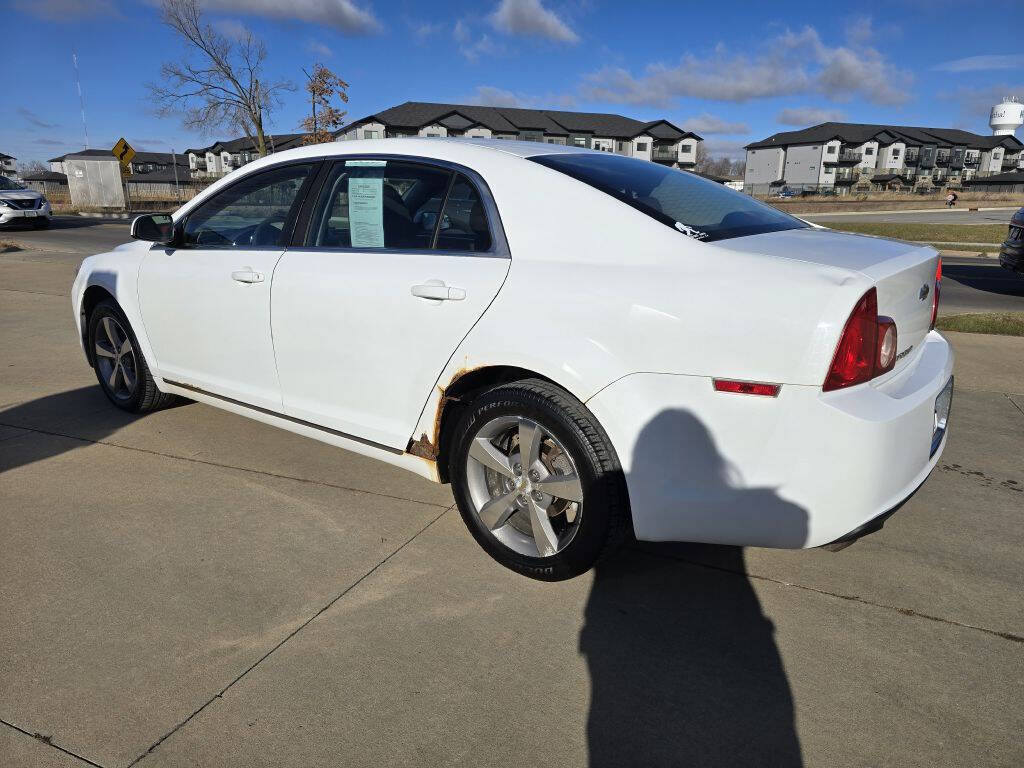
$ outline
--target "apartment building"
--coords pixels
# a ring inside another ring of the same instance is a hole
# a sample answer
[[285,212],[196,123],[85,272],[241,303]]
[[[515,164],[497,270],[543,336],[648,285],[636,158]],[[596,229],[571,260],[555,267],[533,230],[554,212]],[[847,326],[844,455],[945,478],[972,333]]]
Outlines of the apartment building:
[[17,172],[16,165],[16,158],[0,152],[0,175],[9,176],[15,176]]
[[338,141],[404,136],[449,137],[459,136],[531,141],[586,147],[607,152],[636,157],[679,168],[689,169],[695,166],[698,146],[703,140],[697,134],[679,128],[666,120],[642,121],[614,114],[416,102],[407,102],[348,124],[335,134]]
[[[207,177],[222,176],[258,158],[259,155],[255,139],[247,137],[242,137],[231,140],[215,142],[207,148],[186,149],[187,165],[192,176]],[[302,133],[265,135],[265,141],[268,154],[299,146],[306,134]]]
[[803,130],[782,132],[746,146],[745,187],[760,195],[773,187],[812,188],[831,188],[840,194],[851,189],[910,189],[939,186],[958,186],[970,179],[1024,168],[1024,144],[1013,135],[980,135],[956,129],[931,128],[826,122]]
[[[157,152],[137,151],[129,166],[132,175],[159,172],[173,173],[175,164],[183,179],[188,177],[188,163],[186,155]],[[53,158],[48,161],[52,172],[66,175],[65,160],[68,156],[81,157],[98,157],[107,158],[112,156],[110,149],[86,149],[81,151],[68,154]]]

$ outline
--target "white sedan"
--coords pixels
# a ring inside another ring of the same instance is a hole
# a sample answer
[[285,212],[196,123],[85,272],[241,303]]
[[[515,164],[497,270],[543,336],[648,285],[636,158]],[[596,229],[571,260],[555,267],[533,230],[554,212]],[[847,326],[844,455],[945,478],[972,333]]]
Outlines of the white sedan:
[[134,242],[84,260],[71,297],[86,356],[112,403],[142,413],[182,395],[411,470],[434,481],[449,482],[469,531],[495,560],[523,574],[552,581],[581,574],[625,537],[798,548],[842,544],[875,528],[923,483],[944,449],[952,388],[953,353],[934,325],[942,267],[933,248],[816,228],[718,184],[644,160],[539,143],[409,138],[316,145],[268,156],[225,177],[170,216],[142,216],[133,223]]

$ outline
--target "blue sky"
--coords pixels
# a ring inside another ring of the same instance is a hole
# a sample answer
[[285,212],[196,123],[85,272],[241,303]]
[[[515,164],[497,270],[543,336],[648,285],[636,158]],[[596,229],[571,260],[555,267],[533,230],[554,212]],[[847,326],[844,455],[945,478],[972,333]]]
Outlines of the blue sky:
[[[321,61],[350,83],[349,117],[355,119],[407,100],[438,101],[616,112],[642,119],[663,117],[701,133],[712,153],[736,156],[745,142],[824,120],[958,127],[987,133],[988,108],[1006,93],[1024,98],[1024,50],[1020,38],[1020,2],[891,1],[885,3],[759,2],[671,3],[592,0],[497,0],[413,2],[406,0],[203,0],[209,21],[228,34],[244,26],[267,41],[267,77],[302,81],[302,67]],[[5,0],[5,33],[0,56],[8,81],[23,79],[25,88],[5,88],[0,119],[0,150],[23,161],[48,158],[82,148],[84,141],[71,53],[77,50],[91,147],[110,147],[123,134],[138,148],[160,151],[205,145],[231,132],[219,129],[206,136],[183,129],[179,120],[154,116],[144,84],[158,79],[161,61],[181,59],[183,47],[159,21],[158,3],[123,0]],[[307,109],[303,91],[296,89],[270,119],[274,132],[293,132]]]

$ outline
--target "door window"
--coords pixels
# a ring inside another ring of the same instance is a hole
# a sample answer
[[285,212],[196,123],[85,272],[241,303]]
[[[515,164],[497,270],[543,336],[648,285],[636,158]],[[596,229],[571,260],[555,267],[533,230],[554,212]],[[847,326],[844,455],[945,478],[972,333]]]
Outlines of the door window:
[[195,209],[188,217],[185,224],[184,243],[185,247],[218,248],[250,248],[256,246],[274,246],[283,247],[287,244],[290,227],[300,190],[312,171],[313,164],[283,166],[251,175],[218,193]]
[[484,206],[476,187],[462,174],[457,174],[446,201],[437,240],[437,249],[476,252],[488,251],[491,246],[491,238]]
[[395,160],[347,159],[336,163],[324,183],[306,239],[306,246],[335,248],[425,250],[433,247],[441,207],[452,177],[452,171],[428,165]]

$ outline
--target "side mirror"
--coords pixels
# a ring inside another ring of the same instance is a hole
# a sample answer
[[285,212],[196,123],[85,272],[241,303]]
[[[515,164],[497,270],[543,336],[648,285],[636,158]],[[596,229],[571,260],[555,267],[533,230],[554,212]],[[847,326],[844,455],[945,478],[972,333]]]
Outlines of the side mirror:
[[174,239],[174,224],[172,218],[169,214],[150,214],[136,217],[132,222],[130,233],[132,238],[162,244],[171,244]]

